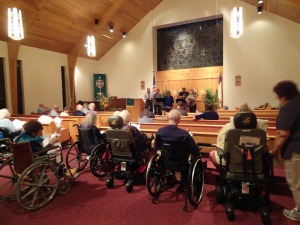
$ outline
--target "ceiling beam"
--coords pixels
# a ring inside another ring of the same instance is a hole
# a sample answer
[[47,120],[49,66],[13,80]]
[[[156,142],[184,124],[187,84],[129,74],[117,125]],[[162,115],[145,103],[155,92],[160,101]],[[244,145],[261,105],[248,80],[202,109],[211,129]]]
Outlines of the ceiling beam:
[[47,1],[48,0],[34,0],[34,3],[37,9],[40,10],[41,10]]
[[111,18],[119,9],[126,0],[117,0],[107,11],[101,18],[98,25],[94,25],[94,29],[96,32],[100,30]]
[[280,0],[283,2],[296,7],[299,8],[300,8],[300,0]]

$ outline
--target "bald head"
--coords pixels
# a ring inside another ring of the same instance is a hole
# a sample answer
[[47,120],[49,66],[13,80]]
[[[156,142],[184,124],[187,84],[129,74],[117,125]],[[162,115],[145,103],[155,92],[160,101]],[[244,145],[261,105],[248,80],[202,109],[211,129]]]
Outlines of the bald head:
[[59,106],[58,105],[54,105],[53,108],[54,110],[58,111],[59,110]]
[[167,117],[169,121],[169,124],[176,125],[176,127],[179,123],[181,118],[181,113],[177,110],[171,110],[168,115]]

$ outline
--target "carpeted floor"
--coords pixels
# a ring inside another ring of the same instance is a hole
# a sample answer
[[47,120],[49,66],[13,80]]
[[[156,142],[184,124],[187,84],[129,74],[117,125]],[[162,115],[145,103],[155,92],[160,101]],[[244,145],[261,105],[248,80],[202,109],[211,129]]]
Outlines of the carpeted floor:
[[[71,191],[65,195],[56,195],[54,199],[41,209],[34,211],[23,210],[16,202],[10,202],[0,201],[0,224],[18,225],[37,224],[51,225],[56,224],[133,224],[238,224],[262,224],[259,211],[254,212],[235,210],[236,218],[234,222],[228,222],[226,216],[224,205],[217,205],[215,197],[215,181],[216,171],[212,169],[213,165],[208,161],[208,170],[205,175],[205,183],[203,197],[202,201],[197,209],[189,205],[189,212],[184,212],[182,208],[184,205],[184,195],[176,192],[176,186],[163,192],[160,196],[156,205],[151,203],[151,198],[147,191],[146,187],[142,185],[135,186],[133,192],[129,194],[127,193],[123,182],[116,180],[113,189],[108,190],[106,187],[106,179],[99,180],[91,174],[88,168],[81,172],[81,176],[76,181],[72,181],[71,186]],[[275,183],[270,187],[271,209],[271,214],[272,224],[299,224],[287,218],[282,214],[283,209],[287,208],[291,210],[294,206],[294,202],[284,176],[284,172],[282,168],[275,168]],[[208,156],[204,154],[202,159],[206,161]]]

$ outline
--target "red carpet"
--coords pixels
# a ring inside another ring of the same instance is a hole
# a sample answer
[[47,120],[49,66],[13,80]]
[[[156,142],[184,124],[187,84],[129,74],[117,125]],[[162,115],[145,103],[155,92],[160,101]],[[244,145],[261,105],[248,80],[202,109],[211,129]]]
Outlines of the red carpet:
[[[236,218],[234,222],[228,222],[226,216],[224,205],[217,205],[215,197],[215,189],[214,185],[216,171],[209,169],[205,176],[205,181],[204,192],[202,201],[197,209],[189,205],[189,211],[185,212],[181,209],[184,205],[184,195],[175,192],[176,187],[163,192],[160,196],[156,205],[151,203],[151,198],[144,185],[135,186],[133,192],[129,194],[126,191],[122,181],[115,180],[114,188],[109,190],[106,187],[106,180],[99,180],[90,173],[89,168],[86,168],[81,174],[79,178],[71,183],[71,191],[65,195],[56,195],[54,199],[41,209],[34,211],[23,210],[16,202],[10,202],[0,201],[0,224],[18,225],[20,224],[24,225],[43,224],[43,225],[62,224],[66,225],[71,224],[155,224],[261,224],[260,211],[252,212],[235,210]],[[280,168],[275,168],[276,183],[270,188],[271,200],[271,214],[272,224],[299,224],[287,218],[282,214],[284,208],[292,209],[295,205],[284,176],[284,171]],[[208,167],[213,168],[212,164],[208,161]],[[207,160],[207,155],[204,155],[203,160]]]

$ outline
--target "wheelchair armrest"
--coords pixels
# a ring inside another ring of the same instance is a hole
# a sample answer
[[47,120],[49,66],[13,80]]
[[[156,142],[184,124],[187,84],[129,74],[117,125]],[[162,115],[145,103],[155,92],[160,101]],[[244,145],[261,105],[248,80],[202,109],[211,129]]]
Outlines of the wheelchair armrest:
[[48,152],[50,150],[59,148],[60,152],[62,149],[58,146],[54,146],[50,147],[46,149],[39,151],[33,154],[33,156],[43,154],[41,153]]
[[212,144],[211,143],[207,143],[197,142],[198,147],[199,146],[208,147],[212,147]]
[[221,148],[217,147],[216,146],[218,156],[220,157],[220,156],[224,157],[225,153],[224,152]]

